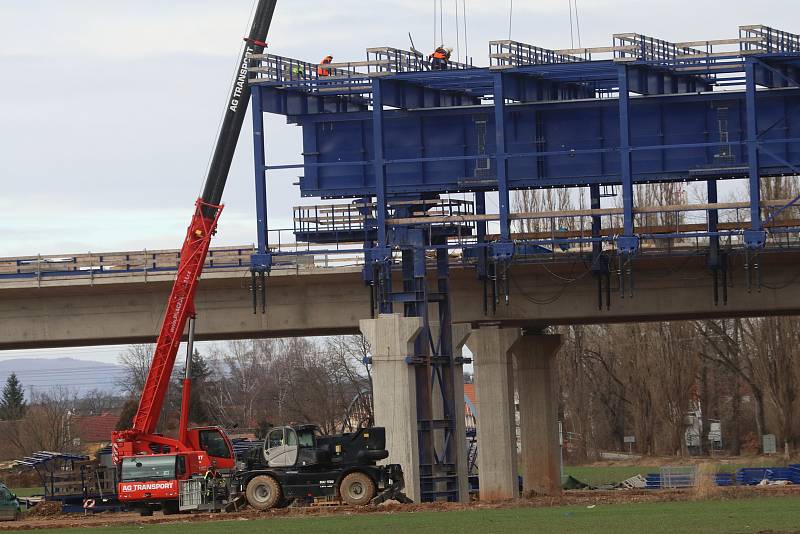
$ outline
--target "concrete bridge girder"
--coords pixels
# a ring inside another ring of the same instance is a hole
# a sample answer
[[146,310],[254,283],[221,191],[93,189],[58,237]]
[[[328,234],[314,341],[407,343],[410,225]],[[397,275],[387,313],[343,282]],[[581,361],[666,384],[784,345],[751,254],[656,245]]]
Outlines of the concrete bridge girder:
[[[453,322],[476,326],[487,323],[540,328],[547,325],[606,323],[790,314],[800,313],[800,279],[797,275],[800,252],[761,253],[759,269],[764,283],[759,290],[754,280],[747,289],[743,256],[735,256],[730,259],[728,303],[713,304],[710,275],[703,256],[634,259],[633,265],[635,285],[633,296],[613,291],[610,310],[598,309],[596,280],[582,261],[550,264],[522,264],[511,266],[510,296],[509,305],[498,304],[496,315],[484,316],[481,285],[471,268],[455,267],[451,268],[451,297]],[[40,284],[33,278],[0,282],[0,350],[148,342],[154,341],[173,274],[101,276],[90,278],[44,279]],[[196,305],[198,313],[197,340],[211,340],[267,337],[357,334],[360,320],[370,317],[369,291],[362,283],[359,267],[273,272],[268,281],[268,314],[253,314],[247,269],[206,272],[200,285]]]

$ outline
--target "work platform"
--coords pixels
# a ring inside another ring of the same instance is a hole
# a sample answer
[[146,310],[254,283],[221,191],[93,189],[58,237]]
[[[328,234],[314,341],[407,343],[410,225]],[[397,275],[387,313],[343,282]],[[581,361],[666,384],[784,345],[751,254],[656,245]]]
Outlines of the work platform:
[[[466,342],[476,345],[476,385],[499,406],[506,404],[512,356],[520,373],[545,389],[552,387],[548,371],[559,342],[551,337],[496,329],[514,297],[514,274],[524,265],[577,252],[596,285],[592,303],[600,314],[612,310],[612,276],[622,299],[634,295],[634,264],[653,250],[677,250],[693,239],[710,273],[714,306],[727,306],[733,256],[743,253],[747,280],[760,275],[758,255],[782,241],[792,242],[800,235],[795,198],[761,199],[762,179],[800,175],[800,36],[763,25],[740,26],[736,37],[678,43],[635,33],[614,34],[608,46],[554,50],[512,40],[491,41],[486,66],[452,63],[440,71],[423,53],[387,47],[367,49],[365,59],[323,65],[270,54],[251,55],[250,78],[252,93],[258,243],[251,262],[254,306],[259,294],[266,307],[267,274],[285,253],[268,248],[267,173],[300,168],[300,194],[320,202],[295,210],[295,239],[319,247],[313,254],[361,254],[372,318],[361,322],[361,329],[382,351],[374,361],[373,376],[402,392],[376,396],[376,415],[404,422],[386,436],[410,480],[410,494],[421,500],[463,500],[466,458],[460,429],[461,347]],[[534,489],[554,492],[552,442],[530,429],[535,413],[551,413],[550,401],[525,392],[523,444]],[[450,301],[450,267],[456,263],[472,267],[484,290],[473,295],[484,311],[470,342],[454,324]],[[590,208],[552,212],[513,210],[512,191],[548,188],[586,188]],[[302,129],[302,164],[268,161],[263,113],[280,114]],[[703,182],[705,201],[668,206],[639,205],[634,191],[639,184]],[[515,454],[506,438],[496,447],[505,473],[494,482],[482,480],[480,487],[513,498],[516,488]],[[719,180],[746,180],[749,189],[734,203],[719,203]],[[483,417],[484,429],[509,417],[503,409]],[[500,469],[479,452],[484,478]],[[618,205],[602,207],[600,199],[619,188]],[[537,467],[529,451],[544,448],[548,460]],[[409,446],[407,433],[417,434],[417,442]]]

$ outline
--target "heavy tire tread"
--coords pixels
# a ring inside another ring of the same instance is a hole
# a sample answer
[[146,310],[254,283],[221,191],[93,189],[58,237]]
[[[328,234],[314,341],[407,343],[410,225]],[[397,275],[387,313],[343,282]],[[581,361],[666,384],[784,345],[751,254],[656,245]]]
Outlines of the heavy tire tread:
[[[249,481],[246,488],[245,493],[248,504],[255,509],[261,511],[268,510],[278,505],[282,500],[283,496],[281,486],[275,478],[267,475],[259,475]],[[270,488],[270,495],[268,500],[261,502],[255,498],[255,489],[262,484],[267,484]]]
[[[365,473],[356,471],[346,475],[340,484],[339,492],[343,501],[349,505],[360,506],[368,504],[376,495],[376,487],[374,481]],[[361,497],[356,498],[350,495],[348,489],[351,485],[358,482],[362,484],[364,491]]]

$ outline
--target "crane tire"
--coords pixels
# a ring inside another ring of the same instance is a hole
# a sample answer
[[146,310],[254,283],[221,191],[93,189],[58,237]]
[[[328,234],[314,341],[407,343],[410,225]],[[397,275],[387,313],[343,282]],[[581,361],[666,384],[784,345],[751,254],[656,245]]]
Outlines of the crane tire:
[[376,495],[376,487],[374,481],[366,474],[362,472],[352,472],[345,476],[339,487],[339,492],[344,502],[350,505],[360,506],[368,504]]
[[261,475],[255,477],[248,482],[245,493],[248,504],[255,509],[261,511],[268,510],[274,507],[281,501],[283,496],[281,486],[275,478],[267,475]]

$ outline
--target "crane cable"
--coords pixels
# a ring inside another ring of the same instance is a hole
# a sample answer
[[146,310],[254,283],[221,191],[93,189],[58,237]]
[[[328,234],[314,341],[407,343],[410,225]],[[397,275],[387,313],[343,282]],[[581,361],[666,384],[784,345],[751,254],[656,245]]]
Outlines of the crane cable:
[[445,0],[439,0],[439,10],[440,32],[440,36],[441,44],[445,43],[444,42],[443,23],[443,1]]
[[467,25],[467,15],[466,0],[462,0],[462,12],[464,29],[463,34],[464,32],[465,59],[465,63],[470,63],[468,53],[468,48]]
[[510,0],[509,13],[508,34],[508,39],[511,40],[512,30],[513,7],[513,0]]
[[[578,48],[582,48],[581,38],[577,0],[569,0],[569,14],[570,28],[571,48],[575,48],[575,41],[574,43],[575,34],[577,34],[577,38]],[[573,9],[574,11],[574,26],[573,23]],[[574,27],[575,33],[573,31]]]
[[454,0],[455,4],[455,17],[456,39],[456,47],[457,59],[459,63],[461,62],[460,49],[460,38],[459,15],[459,0]]
[[433,44],[432,49],[436,50],[435,49],[437,45],[436,43],[437,31],[436,7],[436,0],[433,0]]

